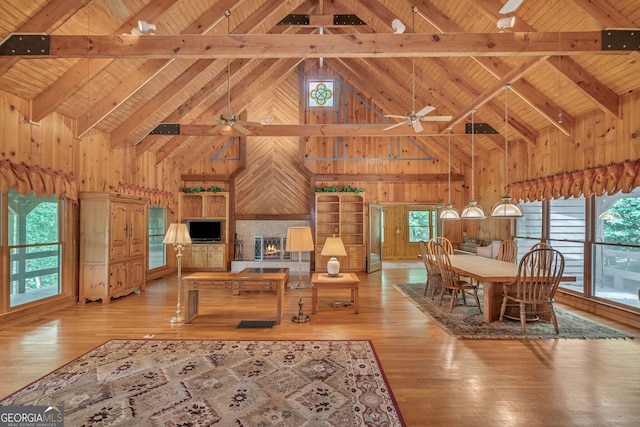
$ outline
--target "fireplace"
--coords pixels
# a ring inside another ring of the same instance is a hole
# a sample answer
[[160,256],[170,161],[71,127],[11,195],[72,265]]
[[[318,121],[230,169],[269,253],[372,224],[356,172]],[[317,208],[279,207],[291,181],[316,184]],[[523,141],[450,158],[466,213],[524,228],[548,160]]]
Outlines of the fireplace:
[[285,251],[286,245],[286,237],[281,236],[279,237],[272,237],[254,236],[254,261],[277,261],[290,260],[290,253]]

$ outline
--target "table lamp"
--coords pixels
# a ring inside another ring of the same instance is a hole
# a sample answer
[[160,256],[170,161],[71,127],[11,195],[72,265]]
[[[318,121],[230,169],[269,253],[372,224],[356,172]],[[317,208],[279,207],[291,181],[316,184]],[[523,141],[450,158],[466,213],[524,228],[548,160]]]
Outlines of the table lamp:
[[340,264],[336,256],[347,256],[347,254],[343,243],[340,237],[334,237],[327,237],[324,245],[321,252],[321,256],[329,256],[331,257],[327,263],[327,271],[329,277],[339,277]]
[[170,322],[174,324],[179,323],[184,323],[184,318],[182,314],[181,307],[182,282],[181,279],[181,261],[186,244],[191,244],[191,239],[188,230],[187,225],[183,223],[171,223],[164,237],[163,242],[165,244],[173,244],[173,247],[176,253],[178,277],[178,299],[176,315],[170,319]]

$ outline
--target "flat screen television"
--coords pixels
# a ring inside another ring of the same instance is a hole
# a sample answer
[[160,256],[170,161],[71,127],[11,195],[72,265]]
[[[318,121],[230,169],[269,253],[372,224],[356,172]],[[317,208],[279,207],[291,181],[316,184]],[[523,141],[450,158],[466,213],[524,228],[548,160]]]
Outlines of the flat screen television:
[[221,221],[216,220],[195,219],[186,221],[192,243],[203,243],[222,242],[222,225]]

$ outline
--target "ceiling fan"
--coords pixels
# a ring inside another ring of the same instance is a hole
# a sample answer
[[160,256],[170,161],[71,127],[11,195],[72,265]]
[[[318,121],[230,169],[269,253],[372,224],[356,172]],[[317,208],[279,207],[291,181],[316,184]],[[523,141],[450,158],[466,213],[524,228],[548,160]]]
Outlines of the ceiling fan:
[[[226,114],[221,114],[218,119],[219,123],[210,129],[209,133],[215,133],[221,130],[230,130],[231,127],[236,129],[245,135],[250,135],[251,131],[245,127],[246,125],[255,126],[261,126],[261,123],[240,120],[236,115],[231,112],[230,95],[231,86],[230,83],[230,60],[228,57],[227,62],[227,110]],[[227,10],[225,14],[228,24],[228,34],[229,32],[229,19],[231,15],[231,11]]]
[[427,105],[417,112],[415,109],[415,59],[412,59],[412,111],[407,113],[404,115],[384,115],[388,118],[399,118],[404,120],[384,128],[385,131],[403,125],[411,125],[416,133],[421,133],[424,129],[420,121],[450,121],[453,116],[428,116],[426,115],[435,110],[435,107]]

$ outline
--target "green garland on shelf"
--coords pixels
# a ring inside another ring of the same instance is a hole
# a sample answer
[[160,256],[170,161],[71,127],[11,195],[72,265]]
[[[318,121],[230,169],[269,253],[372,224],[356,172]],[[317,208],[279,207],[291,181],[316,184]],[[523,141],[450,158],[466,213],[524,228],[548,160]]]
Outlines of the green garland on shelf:
[[363,189],[358,187],[344,186],[340,188],[334,185],[333,186],[323,187],[316,187],[316,192],[352,192],[357,194],[363,191]]
[[225,192],[227,191],[223,188],[213,185],[213,186],[206,188],[206,189],[202,187],[188,188],[182,188],[182,192],[185,193],[189,194],[196,193],[208,192],[212,193]]

